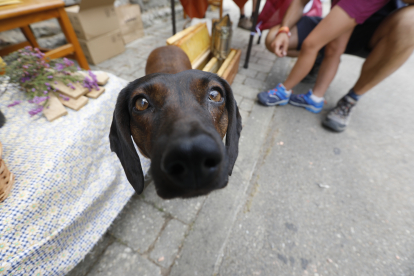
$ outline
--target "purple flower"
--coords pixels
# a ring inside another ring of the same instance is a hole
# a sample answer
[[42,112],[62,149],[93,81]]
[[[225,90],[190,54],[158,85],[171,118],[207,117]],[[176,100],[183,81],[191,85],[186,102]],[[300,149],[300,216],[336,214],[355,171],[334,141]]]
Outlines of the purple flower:
[[99,85],[98,87],[97,79],[96,75],[91,72],[93,71],[89,71],[89,76],[92,78],[86,77],[85,76],[83,83],[83,87],[88,88],[89,91],[93,90],[91,89],[99,90]]
[[43,91],[44,94],[48,94],[48,91]]
[[68,101],[70,100],[70,98],[66,96],[62,95],[64,94],[59,94],[59,95],[63,100]]
[[[28,101],[31,103],[39,104],[43,102],[44,102],[44,101],[49,99],[49,97],[48,96],[40,97],[36,96],[31,100]],[[43,91],[46,92],[48,91]]]
[[45,84],[46,86],[50,86],[50,85],[47,81]]
[[29,65],[24,65],[22,66],[24,69],[28,69],[29,67]]
[[74,62],[73,61],[66,59],[68,58],[63,58],[63,60],[67,68],[68,67],[74,65]]
[[32,92],[35,92],[37,90],[34,88],[32,88]]
[[14,101],[14,102],[8,105],[7,107],[12,107],[21,103],[21,101]]
[[61,71],[65,68],[63,64],[57,63],[55,68],[57,71]]
[[56,81],[54,81],[54,84],[58,84],[58,82]]
[[29,111],[29,113],[31,117],[41,112],[42,112],[43,108],[43,106],[38,106],[38,107]]
[[53,79],[53,76],[51,75],[46,77],[49,79]]

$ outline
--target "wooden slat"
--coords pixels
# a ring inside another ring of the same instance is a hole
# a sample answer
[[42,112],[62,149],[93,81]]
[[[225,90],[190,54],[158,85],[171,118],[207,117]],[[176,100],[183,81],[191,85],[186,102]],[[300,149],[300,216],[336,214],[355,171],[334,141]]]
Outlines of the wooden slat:
[[27,41],[25,41],[23,42],[0,49],[0,56],[4,56],[8,55],[8,54],[18,50],[27,46],[30,46],[30,43]]
[[67,44],[65,45],[64,45],[52,50],[45,53],[45,57],[43,58],[47,58],[54,59],[64,57],[74,52],[75,51],[73,45],[71,44]]
[[102,94],[105,92],[105,88],[103,87],[99,87],[99,90],[97,90],[93,89],[92,91],[87,93],[86,96],[90,98],[96,99]]
[[83,96],[82,96],[77,99],[74,99],[70,97],[67,97],[70,99],[66,101],[66,100],[60,97],[58,98],[61,103],[65,106],[70,108],[76,111],[80,110],[81,108],[87,104],[89,99],[87,97]]
[[219,62],[217,58],[214,57],[210,59],[210,60],[207,64],[203,69],[203,71],[207,72],[216,73],[218,70],[219,66]]
[[225,70],[228,66],[235,55],[236,54],[236,50],[231,50],[231,51],[228,57],[227,57],[217,73],[221,78]]
[[202,23],[198,23],[198,24],[191,26],[187,28],[182,31],[178,32],[178,33],[171,37],[166,40],[167,45],[175,45],[175,43],[181,39],[193,30],[201,26]]
[[208,61],[209,60],[207,60],[210,55],[210,49],[207,49],[205,52],[200,54],[192,63],[192,69],[199,69],[201,66],[201,70],[203,68]]
[[47,105],[47,107],[43,109],[43,113],[47,119],[48,121],[52,121],[60,117],[68,114],[67,110],[66,109],[58,99],[55,95],[52,94],[49,99]]
[[47,20],[53,18],[55,18],[59,16],[59,14],[57,10],[50,10],[46,12],[41,12],[30,14],[19,16],[12,18],[2,19],[1,21],[0,28],[0,32],[16,28],[18,28],[32,24],[36,22]]
[[202,23],[201,27],[194,30],[178,42],[175,44],[179,47],[187,54],[192,63],[199,55],[203,53],[210,48],[210,38],[207,27],[206,23]]
[[237,51],[235,55],[232,60],[228,66],[225,70],[222,77],[223,78],[231,85],[238,71],[240,58],[241,56],[241,50],[235,50]]

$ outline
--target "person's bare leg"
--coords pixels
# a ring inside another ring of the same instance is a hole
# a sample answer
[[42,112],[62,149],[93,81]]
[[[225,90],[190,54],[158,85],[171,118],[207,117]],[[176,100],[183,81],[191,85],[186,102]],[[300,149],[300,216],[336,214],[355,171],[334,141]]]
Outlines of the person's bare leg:
[[337,70],[339,66],[341,56],[345,50],[349,39],[352,33],[353,29],[351,29],[336,39],[332,41],[325,46],[324,54],[324,58],[321,65],[319,73],[317,77],[315,85],[313,89],[313,94],[318,97],[323,97],[325,93],[336,74]]
[[244,5],[243,7],[238,9],[240,9],[240,16],[243,15],[245,15],[244,9]]
[[365,93],[394,72],[408,59],[413,52],[414,48],[414,6],[408,6],[395,12],[383,21],[374,34],[370,43],[372,48],[371,52],[364,63],[362,68],[360,77],[353,88],[355,94],[360,95]]
[[[289,48],[287,54],[287,56],[292,57],[297,57],[299,53],[297,49],[298,43],[298,33],[297,28],[295,25],[291,30],[291,36],[289,39]],[[272,27],[269,31],[266,37],[265,44],[266,47],[270,52],[275,53],[275,50],[271,45],[276,36],[277,33],[280,28],[280,24],[276,26]]]
[[331,41],[352,29],[356,26],[355,20],[348,15],[343,9],[336,5],[331,11],[315,28],[304,41],[297,61],[287,79],[283,84],[287,90],[291,90],[296,85],[309,73],[316,59],[319,50],[325,45]]

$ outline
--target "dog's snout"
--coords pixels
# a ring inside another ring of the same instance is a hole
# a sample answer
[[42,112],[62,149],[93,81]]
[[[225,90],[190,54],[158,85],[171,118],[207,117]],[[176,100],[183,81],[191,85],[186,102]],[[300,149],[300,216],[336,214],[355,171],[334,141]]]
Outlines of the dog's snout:
[[202,188],[205,184],[210,182],[218,172],[221,163],[223,159],[223,154],[221,149],[215,140],[209,136],[204,134],[201,134],[194,137],[182,138],[179,141],[170,143],[163,155],[161,167],[162,171],[167,175],[167,177],[177,185],[183,188],[193,189]]

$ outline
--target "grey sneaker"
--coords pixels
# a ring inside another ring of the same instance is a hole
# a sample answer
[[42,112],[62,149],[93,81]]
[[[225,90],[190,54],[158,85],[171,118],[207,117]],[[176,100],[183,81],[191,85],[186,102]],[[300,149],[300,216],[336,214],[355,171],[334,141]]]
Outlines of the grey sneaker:
[[240,19],[239,18],[238,27],[242,28],[246,30],[251,30],[252,26],[252,24],[251,20],[247,17],[244,17]]
[[350,120],[350,116],[353,109],[357,102],[349,96],[345,95],[344,97],[339,100],[336,107],[329,112],[324,120],[323,120],[322,124],[326,127],[338,132],[344,131]]

